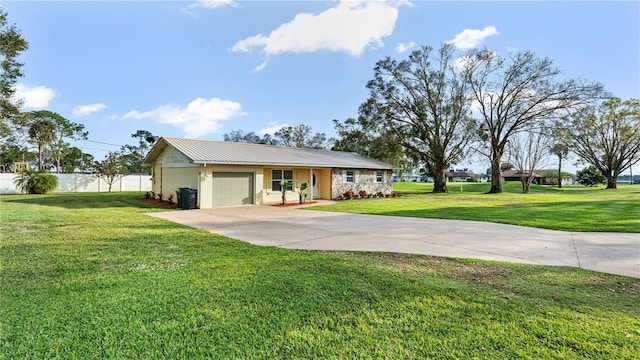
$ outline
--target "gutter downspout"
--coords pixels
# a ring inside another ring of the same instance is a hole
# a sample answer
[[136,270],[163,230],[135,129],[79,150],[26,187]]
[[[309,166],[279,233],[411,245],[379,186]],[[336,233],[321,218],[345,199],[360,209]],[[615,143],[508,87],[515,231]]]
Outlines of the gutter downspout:
[[200,202],[201,194],[201,176],[202,170],[208,165],[205,163],[204,162],[198,171],[197,184],[197,208],[200,208],[201,200]]

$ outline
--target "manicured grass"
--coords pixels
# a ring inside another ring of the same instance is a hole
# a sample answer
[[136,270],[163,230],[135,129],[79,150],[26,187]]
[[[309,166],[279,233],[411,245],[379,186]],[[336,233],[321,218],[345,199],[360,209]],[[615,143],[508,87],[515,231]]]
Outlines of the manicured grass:
[[521,194],[521,183],[503,183],[504,194],[485,194],[489,189],[490,185],[486,183],[449,183],[449,194],[432,194],[433,184],[425,183],[394,183],[394,190],[403,194],[400,198],[355,200],[343,201],[330,206],[316,207],[316,209],[356,213],[430,218],[484,221],[550,229],[581,232],[640,232],[640,185],[620,185],[617,190],[606,190],[602,187],[598,188],[588,188],[577,186],[558,188],[533,185],[529,194]]
[[534,358],[577,358],[634,359],[640,352],[640,280],[575,269],[376,253],[323,253],[259,247],[144,215],[147,211],[167,211],[138,202],[139,194],[58,194],[43,196],[0,196],[0,358],[122,358],[143,359],[162,358],[263,359],[324,358],[470,358],[489,359]]

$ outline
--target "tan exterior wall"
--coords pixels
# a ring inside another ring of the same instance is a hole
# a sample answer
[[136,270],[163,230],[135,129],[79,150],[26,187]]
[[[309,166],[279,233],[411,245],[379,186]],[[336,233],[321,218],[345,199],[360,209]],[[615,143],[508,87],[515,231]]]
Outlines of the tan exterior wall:
[[[271,167],[269,168],[264,168],[264,176],[262,185],[264,190],[263,203],[268,204],[273,204],[280,203],[282,194],[281,191],[274,191],[272,188],[272,170],[292,170],[293,179],[292,180],[297,186],[291,191],[285,193],[287,202],[298,202],[299,198],[298,187],[305,182],[309,185],[305,191],[308,195],[306,201],[312,201],[312,199],[326,199],[330,198],[331,190],[331,169],[325,169],[298,168],[292,167]],[[316,175],[317,191],[313,191],[312,180],[312,173]]]
[[161,191],[163,200],[167,200],[169,196],[173,195],[174,202],[177,202],[177,193],[178,188],[185,187],[197,189],[198,167],[184,168],[168,168],[162,168],[162,187]]
[[[380,192],[387,196],[392,193],[392,170],[382,171],[382,182],[377,182],[377,170],[349,169],[341,169],[337,168],[332,170],[332,191],[331,198],[336,199],[346,192],[351,191],[357,193],[362,190],[369,194],[376,194]],[[348,182],[346,176],[346,171],[354,171],[354,178],[352,182]]]

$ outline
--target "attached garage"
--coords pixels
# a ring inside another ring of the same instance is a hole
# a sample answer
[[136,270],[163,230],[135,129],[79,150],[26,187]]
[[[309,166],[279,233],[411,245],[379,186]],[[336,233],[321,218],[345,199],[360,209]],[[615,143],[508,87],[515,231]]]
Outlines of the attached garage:
[[250,205],[254,204],[253,190],[254,188],[254,174],[247,172],[217,172],[213,171],[212,192],[213,196],[212,203],[214,207],[245,205]]

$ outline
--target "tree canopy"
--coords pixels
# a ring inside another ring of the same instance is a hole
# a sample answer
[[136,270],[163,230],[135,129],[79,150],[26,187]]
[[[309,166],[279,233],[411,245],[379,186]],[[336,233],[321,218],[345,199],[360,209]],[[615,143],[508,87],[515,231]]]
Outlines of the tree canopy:
[[617,188],[617,178],[621,173],[640,160],[640,101],[636,99],[622,100],[615,97],[605,101],[601,105],[583,107],[566,118],[567,122],[563,130],[566,141],[571,144],[571,150],[586,162],[595,166],[607,179],[607,189]]
[[23,76],[21,69],[23,64],[17,61],[17,56],[28,48],[28,43],[22,36],[21,32],[16,28],[15,24],[8,24],[7,13],[0,9],[0,117],[1,121],[0,126],[0,139],[11,133],[11,120],[13,116],[18,114],[20,110],[21,100],[15,98],[15,86],[18,78]]
[[553,66],[553,62],[547,58],[540,58],[528,51],[515,53],[506,58],[499,55],[493,51],[473,49],[468,53],[464,62],[467,81],[471,92],[478,107],[481,123],[478,133],[482,146],[480,150],[490,159],[492,180],[490,193],[502,193],[500,173],[501,158],[510,139],[517,133],[530,131],[532,127],[540,128],[545,124],[561,117],[565,112],[601,98],[603,92],[601,84],[587,82],[582,79],[561,79],[561,71]]
[[98,176],[102,178],[109,186],[108,191],[111,192],[112,186],[115,182],[125,176],[129,173],[128,169],[124,162],[122,154],[116,151],[117,152],[109,152],[102,161],[96,162],[95,167],[97,171]]
[[151,148],[157,141],[159,137],[146,130],[138,130],[130,136],[138,140],[138,145],[129,145],[129,144],[122,146],[121,150],[122,158],[130,173],[144,173],[145,171],[142,165],[145,157]]
[[38,169],[44,170],[44,152],[46,147],[55,163],[57,173],[61,170],[60,160],[71,147],[64,139],[86,139],[88,134],[84,129],[84,125],[75,123],[68,120],[57,113],[46,110],[39,110],[20,114],[20,122],[23,127],[27,129],[28,139],[33,143],[37,145],[38,151]]
[[443,44],[439,50],[435,51],[430,47],[425,46],[411,53],[408,59],[399,62],[389,57],[377,62],[374,68],[374,78],[366,84],[369,91],[369,99],[360,109],[360,113],[370,118],[385,130],[392,132],[405,149],[409,157],[425,163],[434,179],[434,192],[447,192],[445,170],[461,161],[469,149],[468,145],[474,137],[475,122],[470,115],[470,102],[468,85],[465,79],[454,65],[453,55],[455,48],[450,44]]
[[328,141],[325,133],[318,133],[312,134],[312,127],[302,124],[295,126],[285,126],[281,128],[272,135],[266,134],[261,137],[253,132],[246,133],[242,130],[234,130],[227,134],[223,134],[224,141],[245,143],[262,144],[289,147],[305,148],[324,149],[328,147]]
[[364,116],[359,116],[358,119],[349,118],[342,122],[336,119],[333,120],[338,136],[334,141],[332,150],[339,151],[353,152],[365,156],[396,166],[398,168],[403,169],[408,166],[408,159],[402,146],[394,132],[387,131],[383,128],[379,127]]

